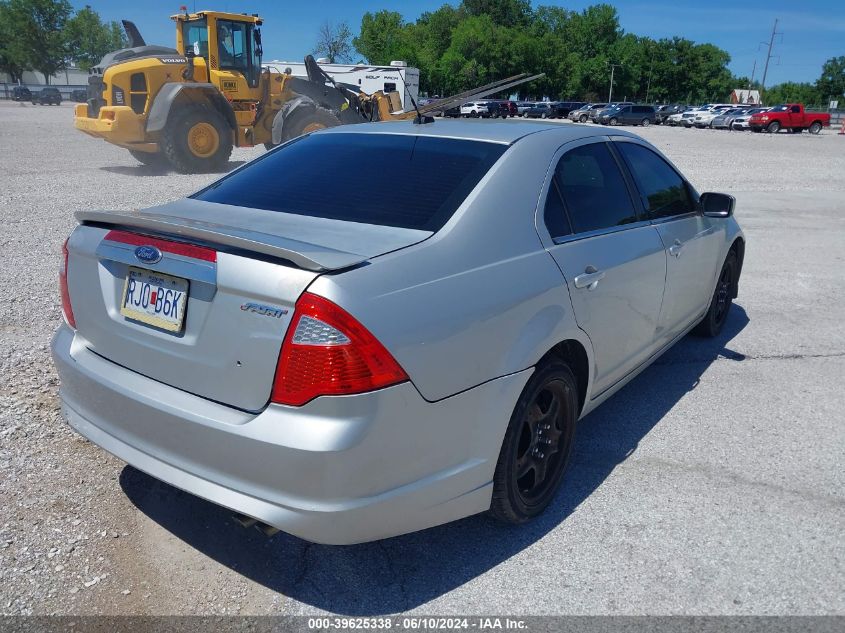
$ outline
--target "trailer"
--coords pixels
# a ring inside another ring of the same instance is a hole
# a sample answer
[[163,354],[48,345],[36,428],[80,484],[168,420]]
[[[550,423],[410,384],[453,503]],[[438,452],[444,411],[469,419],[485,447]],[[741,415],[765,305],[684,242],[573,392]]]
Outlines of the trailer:
[[[345,84],[349,87],[354,87],[360,92],[371,94],[380,91],[389,94],[395,91],[399,92],[403,110],[413,110],[412,99],[418,102],[419,80],[419,69],[408,66],[405,61],[392,61],[390,66],[372,66],[360,64],[339,64],[325,63],[323,59],[318,59],[317,62],[321,69],[332,78],[335,82]],[[273,72],[289,74],[295,77],[308,78],[306,66],[304,62],[274,61],[266,61],[261,64]]]

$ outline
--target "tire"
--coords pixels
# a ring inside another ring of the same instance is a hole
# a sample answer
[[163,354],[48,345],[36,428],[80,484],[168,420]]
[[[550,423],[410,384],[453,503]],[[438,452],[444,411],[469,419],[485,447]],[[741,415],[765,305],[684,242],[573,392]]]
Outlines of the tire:
[[539,366],[524,388],[518,400],[507,428],[495,470],[490,513],[499,520],[511,524],[523,523],[541,514],[550,504],[559,488],[571,455],[578,414],[578,391],[576,378],[568,366],[557,359]]
[[651,122],[648,118],[644,118],[641,123],[642,126],[644,127],[648,127],[651,123]]
[[205,104],[194,104],[172,114],[163,131],[159,143],[161,151],[173,168],[182,173],[202,173],[222,170],[229,160],[233,146],[232,131],[220,113]]
[[734,251],[730,251],[723,264],[709,308],[702,321],[697,325],[693,331],[696,335],[714,338],[720,334],[727,319],[733,299],[734,289],[738,281],[738,260]]
[[609,119],[608,123],[610,126],[614,126],[618,125],[618,119],[615,117],[613,117]]
[[815,121],[809,126],[808,131],[810,134],[814,134],[815,135],[819,133],[823,127],[821,123],[817,121]]
[[547,114],[544,112],[542,113],[541,114],[541,119],[545,119],[547,118]]
[[522,117],[524,118],[528,118],[528,116],[527,112],[523,112]]
[[767,125],[766,131],[769,133],[777,133],[780,131],[781,127],[780,123],[777,121],[773,121]]
[[584,123],[587,121],[587,115],[581,115],[579,119],[579,122]]
[[144,165],[155,166],[163,166],[167,161],[164,155],[159,152],[153,153],[143,152],[135,150],[128,150],[131,156]]
[[311,109],[307,108],[300,108],[296,110],[288,117],[284,121],[282,142],[296,138],[304,134],[310,133],[318,130],[337,126],[341,124],[340,120],[330,111],[319,107]]

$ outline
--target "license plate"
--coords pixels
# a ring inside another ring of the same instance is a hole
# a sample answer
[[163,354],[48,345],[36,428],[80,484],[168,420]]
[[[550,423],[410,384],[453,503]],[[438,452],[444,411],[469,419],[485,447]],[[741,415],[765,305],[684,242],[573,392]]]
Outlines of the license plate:
[[189,284],[187,280],[147,270],[130,267],[125,282],[120,312],[125,317],[145,323],[164,330],[175,332],[182,331]]

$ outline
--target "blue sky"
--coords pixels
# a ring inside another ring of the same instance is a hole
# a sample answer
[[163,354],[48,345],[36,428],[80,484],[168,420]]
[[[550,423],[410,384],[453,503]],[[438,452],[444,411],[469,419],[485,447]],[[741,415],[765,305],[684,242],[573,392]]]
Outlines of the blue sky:
[[[747,1],[715,0],[693,2],[657,0],[640,2],[624,1],[610,2],[618,8],[622,28],[627,32],[658,38],[677,35],[699,42],[711,42],[728,51],[732,57],[731,70],[740,75],[749,75],[757,58],[757,79],[761,78],[767,50],[760,42],[768,42],[774,20],[780,18],[778,30],[784,34],[776,39],[766,85],[789,81],[815,81],[826,59],[845,54],[845,12],[833,9],[837,3],[829,0],[751,0]],[[265,59],[300,60],[312,50],[320,24],[327,18],[336,21],[346,20],[356,34],[363,13],[384,8],[402,13],[406,20],[413,21],[424,11],[437,9],[445,0],[379,0],[371,4],[344,0],[320,0],[314,3],[273,0],[204,0],[196,2],[149,0],[71,0],[76,9],[89,4],[106,20],[131,19],[137,24],[148,43],[175,45],[175,31],[168,17],[177,12],[181,3],[190,9],[211,9],[235,12],[259,13],[265,20],[264,33]],[[534,4],[558,5],[578,11],[597,2],[545,0]]]

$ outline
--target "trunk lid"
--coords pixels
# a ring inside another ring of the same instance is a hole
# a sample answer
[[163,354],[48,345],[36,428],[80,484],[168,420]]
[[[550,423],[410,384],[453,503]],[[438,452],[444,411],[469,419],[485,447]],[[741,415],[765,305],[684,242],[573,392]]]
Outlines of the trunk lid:
[[[317,276],[362,264],[371,257],[415,243],[429,236],[428,232],[295,216],[184,199],[173,204],[135,212],[88,211],[75,214],[82,224],[69,238],[68,286],[79,335],[89,349],[109,360],[165,384],[245,410],[258,411],[268,403],[284,334],[292,319],[296,301]],[[122,312],[131,269],[163,280],[187,281],[187,297],[179,312],[181,323],[177,331],[169,331],[160,323]],[[154,246],[160,258],[139,259],[136,250]]]

